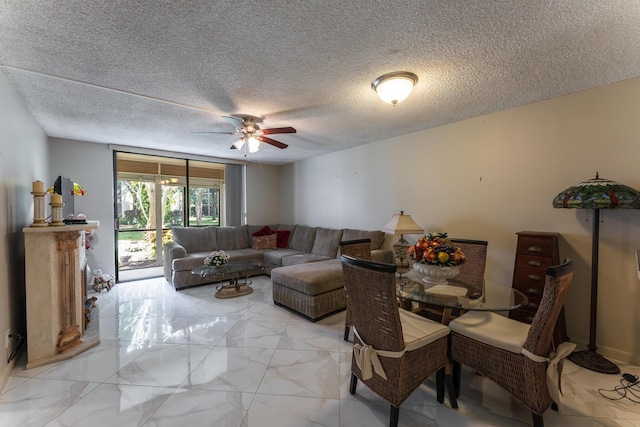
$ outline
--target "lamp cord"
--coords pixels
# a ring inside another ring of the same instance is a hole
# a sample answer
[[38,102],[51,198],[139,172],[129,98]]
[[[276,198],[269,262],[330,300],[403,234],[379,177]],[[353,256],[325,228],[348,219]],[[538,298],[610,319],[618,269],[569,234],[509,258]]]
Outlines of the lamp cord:
[[601,388],[597,390],[600,395],[606,399],[616,401],[616,400],[627,399],[634,403],[640,403],[640,381],[638,376],[630,374],[623,374],[620,380],[620,384],[612,389],[607,389]]

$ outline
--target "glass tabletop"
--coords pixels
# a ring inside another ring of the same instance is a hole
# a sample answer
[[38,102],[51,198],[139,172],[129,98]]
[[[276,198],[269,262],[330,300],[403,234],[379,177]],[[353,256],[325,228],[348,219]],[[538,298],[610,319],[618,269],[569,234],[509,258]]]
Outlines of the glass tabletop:
[[192,269],[191,273],[195,275],[199,275],[203,277],[248,272],[252,270],[263,270],[271,265],[270,264],[259,260],[246,260],[242,261],[232,261],[220,266],[214,267],[205,265]]
[[434,306],[449,308],[456,308],[469,311],[473,310],[480,311],[507,311],[519,308],[527,304],[529,300],[522,292],[494,281],[485,279],[483,285],[479,287],[451,279],[447,285],[433,285],[422,281],[423,276],[414,271],[398,279],[397,296],[402,299]]

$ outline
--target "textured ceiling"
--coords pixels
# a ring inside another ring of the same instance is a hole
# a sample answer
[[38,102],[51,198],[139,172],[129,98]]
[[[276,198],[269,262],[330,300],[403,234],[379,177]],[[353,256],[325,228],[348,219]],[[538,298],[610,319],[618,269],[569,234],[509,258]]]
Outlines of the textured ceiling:
[[[637,0],[509,1],[463,1],[387,0],[374,1],[298,0],[175,0],[159,1],[49,0],[0,0],[0,67],[49,136],[174,151],[243,160],[243,152],[229,150],[237,135],[190,135],[197,131],[234,131],[233,127],[220,116],[238,113],[264,117],[263,128],[293,126],[298,134],[273,136],[290,147],[282,150],[264,144],[258,153],[246,155],[249,161],[282,164],[634,77],[640,76],[640,4]],[[420,80],[409,98],[395,107],[382,103],[369,85],[381,74],[402,69],[416,73]]]

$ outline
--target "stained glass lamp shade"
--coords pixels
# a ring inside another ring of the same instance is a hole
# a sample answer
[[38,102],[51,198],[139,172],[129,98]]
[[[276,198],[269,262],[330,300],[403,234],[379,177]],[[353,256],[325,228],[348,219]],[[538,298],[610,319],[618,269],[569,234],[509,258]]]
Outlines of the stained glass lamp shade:
[[620,372],[619,368],[612,362],[597,353],[596,340],[597,294],[598,282],[598,257],[600,209],[640,209],[640,192],[628,186],[606,179],[600,178],[596,172],[596,177],[568,188],[557,195],[553,200],[553,208],[593,209],[592,259],[590,315],[590,336],[587,350],[575,352],[568,356],[570,360],[578,365],[597,372],[616,374]]

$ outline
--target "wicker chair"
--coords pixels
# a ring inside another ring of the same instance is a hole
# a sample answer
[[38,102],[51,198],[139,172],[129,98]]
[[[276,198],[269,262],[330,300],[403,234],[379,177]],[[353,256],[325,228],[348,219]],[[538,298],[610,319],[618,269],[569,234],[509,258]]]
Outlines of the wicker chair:
[[350,305],[352,324],[354,332],[354,347],[352,359],[350,393],[355,394],[358,379],[365,383],[369,388],[391,404],[390,426],[397,426],[400,406],[408,396],[436,371],[437,399],[441,404],[444,400],[444,389],[446,381],[451,407],[457,408],[453,382],[450,376],[445,377],[444,370],[448,360],[447,352],[449,328],[443,325],[399,308],[397,303],[396,292],[395,266],[343,256],[341,257],[345,280],[345,288]]
[[489,312],[471,311],[452,321],[449,325],[452,331],[451,342],[451,356],[455,364],[460,363],[467,365],[495,382],[510,393],[531,410],[534,426],[543,427],[542,413],[553,403],[548,391],[546,376],[547,363],[551,348],[553,330],[573,278],[573,261],[566,260],[562,265],[547,268],[546,273],[545,286],[539,308],[530,325]]
[[[466,258],[466,262],[460,266],[460,272],[455,278],[450,280],[454,283],[459,282],[464,283],[469,289],[469,294],[476,292],[483,292],[484,286],[484,276],[488,243],[487,241],[460,239],[451,238],[452,246],[461,248]],[[444,314],[444,309],[425,305],[421,305],[419,308],[422,316],[441,322]],[[460,315],[459,309],[451,312],[451,317],[456,317]]]
[[[341,255],[349,256],[355,258],[367,260],[371,260],[371,239],[362,239],[346,241],[342,241],[340,244]],[[348,342],[351,326],[351,322],[349,305],[349,301],[347,297],[345,323],[344,340]]]

